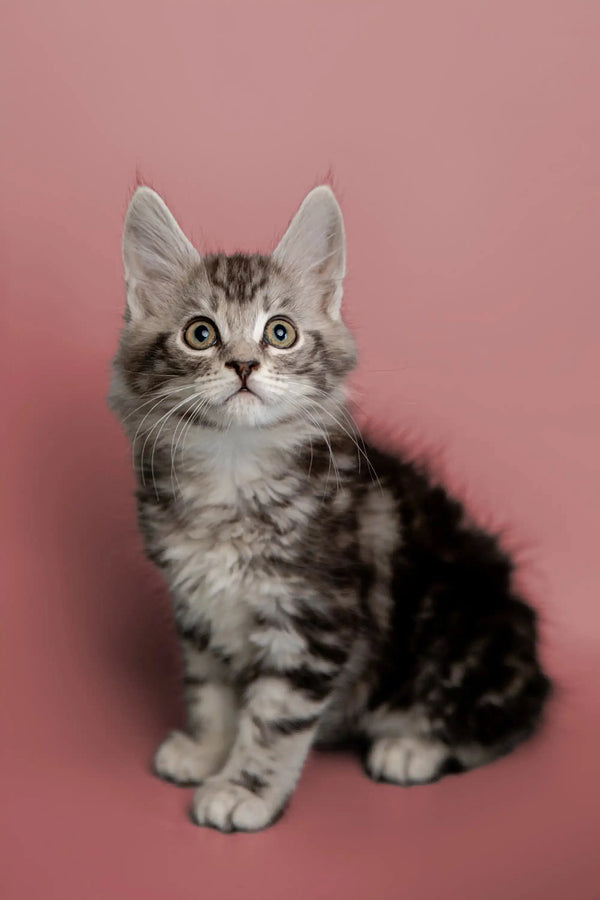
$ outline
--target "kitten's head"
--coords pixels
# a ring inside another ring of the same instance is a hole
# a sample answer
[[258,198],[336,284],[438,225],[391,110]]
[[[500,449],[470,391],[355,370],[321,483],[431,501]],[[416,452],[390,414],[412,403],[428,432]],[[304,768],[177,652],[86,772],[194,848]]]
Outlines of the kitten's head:
[[156,398],[155,416],[173,410],[213,429],[240,426],[267,426],[296,419],[303,421],[338,391],[356,360],[355,344],[341,317],[342,283],[345,272],[345,244],[343,218],[332,190],[322,185],[308,195],[272,255],[200,255],[188,240],[161,198],[148,187],[138,188],[131,202],[125,222],[123,249],[127,289],[125,324],[116,358],[111,403],[122,416],[145,401]]

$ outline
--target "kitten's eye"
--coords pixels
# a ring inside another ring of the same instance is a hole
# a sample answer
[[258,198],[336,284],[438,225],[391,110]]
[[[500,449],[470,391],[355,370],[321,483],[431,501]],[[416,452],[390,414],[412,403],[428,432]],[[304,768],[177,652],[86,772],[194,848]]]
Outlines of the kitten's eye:
[[209,319],[197,319],[186,327],[183,336],[185,343],[191,348],[197,350],[203,350],[213,346],[218,342],[219,338],[218,332],[215,325]]
[[265,327],[264,336],[265,342],[276,348],[283,349],[289,348],[297,341],[297,333],[295,328],[288,320],[281,318],[274,318],[269,321]]

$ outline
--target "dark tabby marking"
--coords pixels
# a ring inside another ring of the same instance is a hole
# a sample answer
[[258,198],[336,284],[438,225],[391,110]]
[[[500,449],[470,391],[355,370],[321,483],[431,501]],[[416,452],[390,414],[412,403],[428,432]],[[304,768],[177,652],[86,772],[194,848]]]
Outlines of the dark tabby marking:
[[[202,783],[194,798],[193,821],[226,831],[264,829],[281,815],[312,744],[360,747],[366,772],[375,780],[417,785],[494,760],[528,737],[538,725],[551,686],[538,661],[536,614],[515,588],[513,563],[496,538],[475,525],[461,505],[415,463],[362,442],[345,401],[343,381],[356,362],[355,344],[340,315],[345,253],[342,217],[331,191],[320,187],[308,196],[273,256],[198,256],[157,194],[143,187],[136,192],[127,217],[123,246],[129,299],[115,370],[110,400],[133,442],[140,527],[149,557],[162,569],[173,593],[176,622],[184,656],[188,731],[171,734],[154,758],[157,774],[179,783]],[[221,337],[207,349],[191,349],[182,337],[195,317],[209,317]],[[265,328],[270,319],[284,316],[279,347]],[[296,340],[285,345],[292,327]]]
[[312,728],[317,725],[319,716],[308,716],[304,718],[282,718],[271,723],[271,728],[279,734],[287,735],[291,735],[297,732]]
[[240,774],[240,778],[232,780],[232,784],[237,784],[256,794],[260,794],[262,789],[268,786],[268,781],[253,773],[243,769]]

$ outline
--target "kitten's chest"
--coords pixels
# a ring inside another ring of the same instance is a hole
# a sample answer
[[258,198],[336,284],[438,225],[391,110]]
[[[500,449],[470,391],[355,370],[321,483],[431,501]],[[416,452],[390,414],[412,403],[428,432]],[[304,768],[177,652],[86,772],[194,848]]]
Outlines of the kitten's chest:
[[252,549],[232,536],[226,536],[220,528],[218,537],[214,534],[202,539],[196,535],[190,539],[182,536],[179,543],[178,558],[170,564],[170,578],[175,600],[177,618],[186,628],[200,626],[202,631],[209,630],[211,645],[228,656],[240,659],[244,663],[249,661],[249,641],[260,600],[262,581],[258,567],[252,564]]
[[297,480],[289,473],[274,477],[267,473],[259,473],[260,477],[242,479],[239,470],[234,473],[220,469],[209,478],[190,479],[181,489],[181,505],[177,526],[165,532],[162,550],[175,600],[178,618],[186,628],[201,624],[210,628],[211,644],[244,665],[253,657],[252,631],[256,628],[257,614],[279,612],[293,602],[290,586],[284,575],[285,565],[294,559],[303,532],[314,510],[310,497],[299,496]]

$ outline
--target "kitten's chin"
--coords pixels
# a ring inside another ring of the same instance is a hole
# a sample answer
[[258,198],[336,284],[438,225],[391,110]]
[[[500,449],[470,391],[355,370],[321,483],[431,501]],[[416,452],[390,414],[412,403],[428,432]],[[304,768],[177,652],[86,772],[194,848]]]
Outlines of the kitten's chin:
[[255,416],[257,412],[264,404],[261,398],[255,393],[248,390],[240,390],[228,398],[224,405],[228,415],[231,416],[246,418],[248,415]]
[[289,422],[297,418],[297,413],[286,404],[265,399],[256,393],[249,391],[239,391],[232,395],[224,401],[207,411],[209,421],[214,425],[226,430],[232,426],[240,426],[248,428],[256,428],[272,426]]
[[240,390],[229,397],[220,409],[225,427],[233,424],[254,427],[259,427],[271,423],[274,419],[272,408],[264,402],[258,394],[249,390]]

